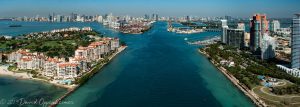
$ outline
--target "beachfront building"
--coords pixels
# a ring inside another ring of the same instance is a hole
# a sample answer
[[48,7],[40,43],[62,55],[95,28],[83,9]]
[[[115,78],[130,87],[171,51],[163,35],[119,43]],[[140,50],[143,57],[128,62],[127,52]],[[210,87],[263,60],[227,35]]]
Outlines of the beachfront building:
[[62,62],[64,63],[58,63],[57,68],[57,78],[64,79],[70,79],[74,78],[78,76],[79,72],[78,64],[74,63],[66,62]]
[[56,73],[57,69],[57,65],[60,61],[61,62],[58,58],[49,58],[45,61],[44,66],[44,70],[43,75],[47,77],[53,77],[57,75],[57,71]]
[[15,62],[15,63],[20,61],[21,57],[24,55],[28,54],[29,52],[29,50],[25,50],[21,49],[15,52],[13,52],[8,55],[8,59],[7,62],[13,62],[11,63]]
[[[120,46],[119,39],[117,38],[102,38],[98,41],[90,43],[87,47],[84,47],[80,46],[76,51],[75,49],[75,54],[73,57],[69,57],[67,62],[65,58],[60,58],[56,57],[52,58],[46,56],[42,53],[38,53],[36,52],[32,53],[28,50],[25,50],[21,49],[15,52],[8,54],[8,62],[15,63],[17,64],[17,68],[20,70],[33,70],[42,71],[39,73],[46,77],[55,79],[56,80],[73,80],[77,77],[82,75],[84,73],[90,71],[91,67],[98,61],[102,59],[110,53],[116,51]],[[84,29],[88,31],[88,28]]]
[[17,67],[20,69],[27,70],[41,70],[43,67],[45,61],[44,59],[44,55],[41,53],[27,53],[26,55],[24,54],[23,53],[20,59],[17,63]]

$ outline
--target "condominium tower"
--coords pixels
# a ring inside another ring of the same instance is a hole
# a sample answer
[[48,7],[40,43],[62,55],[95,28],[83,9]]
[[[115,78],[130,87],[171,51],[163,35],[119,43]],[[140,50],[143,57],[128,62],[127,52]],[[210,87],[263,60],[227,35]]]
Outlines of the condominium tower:
[[293,24],[292,27],[292,53],[291,64],[292,68],[300,68],[300,14],[294,14],[297,16],[293,19],[292,24]]

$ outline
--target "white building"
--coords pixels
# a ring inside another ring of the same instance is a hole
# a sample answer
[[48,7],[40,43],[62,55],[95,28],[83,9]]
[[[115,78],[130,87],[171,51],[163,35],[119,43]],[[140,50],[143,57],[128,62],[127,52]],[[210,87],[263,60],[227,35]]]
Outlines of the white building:
[[111,46],[111,50],[113,51],[115,51],[119,48],[117,47],[120,47],[119,39],[117,38],[115,38],[110,41],[111,43],[110,42]]
[[289,74],[295,77],[300,77],[300,70],[296,68],[292,68],[292,69],[282,65],[276,65],[276,66]]
[[276,41],[272,36],[271,38],[268,34],[264,34],[264,35],[262,39],[261,46],[261,59],[268,59],[273,58],[275,57]]
[[300,50],[299,52],[300,48],[300,14],[296,14],[296,16],[293,20],[292,27],[292,40],[291,38],[292,42],[291,40],[292,46],[291,45],[292,49],[292,53],[291,56],[292,54],[291,62],[292,68],[296,68],[299,69],[300,67]]
[[30,70],[41,70],[43,67],[45,62],[43,54],[42,54],[32,53],[34,54],[26,55],[22,56],[19,61],[18,63],[17,61],[17,66],[19,69]]
[[15,62],[15,63],[20,61],[21,57],[24,55],[28,54],[29,50],[21,50],[21,49],[15,52],[11,52],[13,53],[8,54],[8,62]]
[[222,31],[223,33],[221,37],[221,42],[223,43],[227,43],[227,29],[229,29],[229,27],[227,25],[227,20],[221,20],[222,26]]
[[275,32],[279,31],[277,30],[280,29],[280,22],[277,20],[273,20],[271,23],[271,31]]
[[70,60],[69,61],[70,63],[74,63],[78,64],[79,71],[82,72],[87,72],[88,70],[86,58],[80,57],[72,57],[68,59]]
[[57,64],[60,62],[58,58],[49,58],[45,61],[44,66],[44,70],[43,75],[49,77],[53,77],[57,75]]
[[57,77],[60,78],[65,79],[69,79],[77,77],[79,73],[78,64],[74,63],[66,62],[62,62],[64,63],[58,63],[57,68]]

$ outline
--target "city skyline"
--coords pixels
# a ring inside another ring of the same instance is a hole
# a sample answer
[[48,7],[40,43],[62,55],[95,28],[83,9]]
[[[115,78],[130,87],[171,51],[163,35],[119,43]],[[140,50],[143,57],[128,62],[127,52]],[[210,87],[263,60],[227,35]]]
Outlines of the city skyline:
[[151,14],[153,13],[158,14],[161,16],[184,16],[186,15],[204,17],[218,17],[228,15],[236,17],[241,17],[245,18],[249,17],[249,14],[261,13],[265,13],[271,18],[289,18],[293,17],[293,14],[298,12],[300,9],[298,5],[300,1],[297,0],[279,1],[263,0],[265,1],[257,0],[246,1],[230,0],[225,1],[223,0],[197,1],[198,0],[166,0],[162,1],[154,0],[149,1],[143,0],[103,0],[99,1],[95,0],[54,0],[42,0],[44,1],[36,0],[0,0],[0,17],[10,17],[33,16],[39,15],[42,16],[46,16],[50,13],[54,12],[60,14],[69,14],[72,12],[89,15],[100,14],[112,13],[119,16],[124,15],[138,16],[142,16],[145,14]]

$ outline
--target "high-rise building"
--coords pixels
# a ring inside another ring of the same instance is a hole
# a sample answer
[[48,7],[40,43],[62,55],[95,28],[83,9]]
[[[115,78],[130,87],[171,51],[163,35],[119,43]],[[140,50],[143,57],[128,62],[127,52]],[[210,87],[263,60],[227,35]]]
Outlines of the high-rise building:
[[271,22],[271,26],[270,31],[275,32],[279,29],[280,29],[280,22],[278,20],[274,20]]
[[298,68],[299,70],[300,66],[300,14],[294,14],[297,16],[293,19],[292,24],[292,43],[291,41],[292,45],[292,51],[291,56],[292,54],[291,63],[291,67],[294,68]]
[[253,51],[257,51],[260,47],[261,49],[261,41],[263,34],[268,33],[268,24],[269,22],[267,20],[266,15],[255,14],[253,17],[253,18],[250,23],[250,49]]
[[221,37],[221,42],[226,44],[227,42],[227,31],[228,27],[227,24],[227,20],[221,20],[222,26],[222,33],[223,33]]
[[245,39],[244,41],[245,31],[242,29],[227,29],[226,32],[227,37],[226,42],[227,45],[233,46],[239,48],[243,48],[245,45]]
[[50,13],[48,19],[51,23],[53,21],[53,17]]
[[191,18],[190,20],[190,16],[186,16],[186,21],[189,22],[190,22]]
[[151,17],[147,14],[145,14],[144,19],[149,20],[150,18]]
[[158,21],[159,19],[159,17],[157,13],[155,16],[155,20]]
[[270,36],[266,33],[265,33],[262,38],[261,49],[261,59],[267,59],[274,58],[275,56],[276,40],[274,38]]

